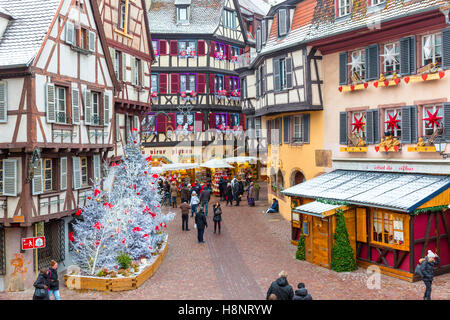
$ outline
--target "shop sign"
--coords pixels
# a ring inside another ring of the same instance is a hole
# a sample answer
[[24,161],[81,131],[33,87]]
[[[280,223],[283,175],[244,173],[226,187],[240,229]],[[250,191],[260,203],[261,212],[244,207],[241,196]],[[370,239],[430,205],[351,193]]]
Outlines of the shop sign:
[[36,249],[45,247],[45,237],[31,237],[29,238],[23,238],[22,241],[22,250]]

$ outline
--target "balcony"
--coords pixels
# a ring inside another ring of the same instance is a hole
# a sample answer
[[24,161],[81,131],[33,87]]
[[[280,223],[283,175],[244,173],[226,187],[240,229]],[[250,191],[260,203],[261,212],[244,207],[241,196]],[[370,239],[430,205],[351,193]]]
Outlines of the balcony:
[[237,68],[243,68],[247,67],[255,60],[257,56],[257,52],[253,49],[251,49],[251,51],[238,56],[237,59]]

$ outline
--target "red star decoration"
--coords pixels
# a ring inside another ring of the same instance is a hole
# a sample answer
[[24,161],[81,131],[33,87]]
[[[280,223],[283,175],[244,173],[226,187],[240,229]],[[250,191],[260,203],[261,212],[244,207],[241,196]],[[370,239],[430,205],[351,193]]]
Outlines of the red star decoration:
[[390,129],[394,130],[394,128],[400,129],[399,128],[397,125],[398,122],[401,122],[401,120],[397,120],[398,113],[394,113],[396,114],[392,117],[388,112],[389,120],[384,122],[388,124],[388,130]]
[[359,118],[361,119],[357,119],[355,115],[354,117],[354,121],[356,121],[352,123],[353,128],[352,132],[354,132],[356,130],[358,133],[360,130],[363,131],[363,126],[366,124],[362,120],[364,116],[363,115]]
[[427,129],[431,124],[433,129],[434,129],[435,125],[438,127],[440,127],[438,120],[443,119],[443,117],[438,117],[437,114],[439,110],[437,109],[433,114],[429,113],[431,112],[427,110],[428,116],[428,118],[424,118],[423,121],[428,121],[428,123],[426,125]]

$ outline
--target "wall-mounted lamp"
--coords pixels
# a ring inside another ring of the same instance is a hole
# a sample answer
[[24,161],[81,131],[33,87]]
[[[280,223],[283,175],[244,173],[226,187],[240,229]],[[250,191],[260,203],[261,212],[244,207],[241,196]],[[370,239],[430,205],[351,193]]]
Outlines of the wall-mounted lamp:
[[440,7],[441,14],[442,13],[445,17],[447,26],[448,25],[450,25],[450,19],[449,15],[450,9],[450,4]]
[[34,172],[36,168],[37,169],[39,162],[41,158],[41,154],[39,149],[37,148],[35,148],[28,162],[28,169],[27,182],[31,182],[34,176]]
[[449,153],[445,153],[446,149],[447,143],[442,136],[437,136],[433,143],[435,143],[434,144],[436,151],[437,152],[445,159],[447,159],[450,155]]

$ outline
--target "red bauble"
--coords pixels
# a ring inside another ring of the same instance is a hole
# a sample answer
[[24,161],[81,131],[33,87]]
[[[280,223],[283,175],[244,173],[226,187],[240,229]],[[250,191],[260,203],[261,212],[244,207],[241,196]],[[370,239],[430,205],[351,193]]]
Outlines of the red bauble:
[[94,191],[94,195],[95,197],[102,192],[99,191],[101,190],[96,189]]
[[76,216],[80,216],[82,212],[82,210],[80,209],[76,211],[78,212],[75,213]]

